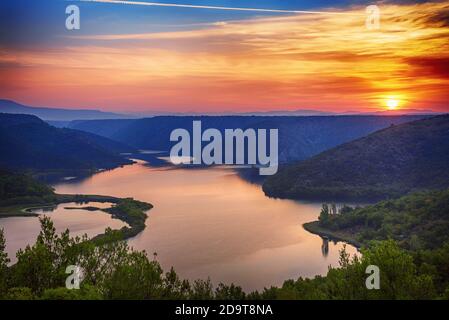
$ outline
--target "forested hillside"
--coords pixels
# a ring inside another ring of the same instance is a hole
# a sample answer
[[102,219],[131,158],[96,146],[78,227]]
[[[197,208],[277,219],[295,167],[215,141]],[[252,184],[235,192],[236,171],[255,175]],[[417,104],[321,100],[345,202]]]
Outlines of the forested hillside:
[[267,195],[281,198],[312,199],[365,200],[376,200],[395,197],[414,191],[430,189],[443,189],[449,187],[449,114],[390,127],[324,152],[300,163],[285,167],[265,181],[263,188]]
[[0,167],[15,170],[45,171],[54,170],[65,171],[106,169],[132,163],[118,153],[125,152],[131,152],[135,150],[128,146],[94,134],[70,129],[60,129],[49,125],[35,116],[10,114],[0,114]]
[[441,191],[418,192],[397,199],[383,201],[376,204],[358,208],[344,207],[337,215],[326,205],[324,205],[318,222],[313,222],[305,225],[306,229],[310,231],[324,234],[330,236],[334,235],[343,240],[355,240],[358,244],[367,246],[373,240],[386,240],[391,239],[396,240],[399,245],[409,250],[428,249],[436,249],[445,243],[449,243],[449,189]]
[[0,169],[0,203],[5,200],[10,200],[15,198],[24,197],[43,197],[49,195],[53,195],[53,189],[42,183],[36,181],[29,176],[22,174],[14,174],[10,172]]
[[161,116],[156,117],[133,120],[108,120],[74,121],[70,123],[68,127],[93,133],[113,139],[140,149],[168,151],[174,143],[170,141],[170,133],[177,128],[183,128],[191,132],[193,120],[201,120],[203,129],[216,128],[222,132],[226,129],[246,128],[261,129],[279,129],[279,160],[281,164],[305,159],[338,145],[364,136],[377,130],[388,127],[393,124],[398,124],[423,118],[425,116],[323,116],[301,117],[279,116]]

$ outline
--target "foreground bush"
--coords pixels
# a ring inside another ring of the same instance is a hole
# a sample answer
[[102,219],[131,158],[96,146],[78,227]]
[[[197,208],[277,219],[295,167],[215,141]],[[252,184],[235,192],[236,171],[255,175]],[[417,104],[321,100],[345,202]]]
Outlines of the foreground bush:
[[[51,220],[45,216],[41,220],[41,231],[34,245],[28,246],[17,253],[17,263],[8,267],[9,260],[5,252],[4,232],[0,229],[0,298],[16,300],[21,299],[81,300],[116,299],[316,299],[434,299],[447,298],[449,290],[449,244],[445,245],[437,250],[412,253],[400,248],[396,242],[391,240],[374,243],[369,249],[363,249],[361,257],[350,257],[343,248],[340,254],[340,268],[330,268],[326,276],[318,276],[313,279],[288,280],[279,288],[275,287],[267,288],[260,292],[245,293],[240,286],[220,284],[214,290],[210,280],[197,280],[192,283],[179,278],[173,268],[165,274],[157,261],[148,259],[147,254],[131,249],[123,239],[120,232],[109,230],[105,233],[106,241],[100,243],[91,241],[85,237],[71,238],[68,231],[57,234]],[[66,288],[66,267],[75,264],[83,269],[83,279],[79,290],[70,290]],[[380,270],[380,290],[367,290],[365,283],[367,276],[365,272],[368,265],[377,265]]]

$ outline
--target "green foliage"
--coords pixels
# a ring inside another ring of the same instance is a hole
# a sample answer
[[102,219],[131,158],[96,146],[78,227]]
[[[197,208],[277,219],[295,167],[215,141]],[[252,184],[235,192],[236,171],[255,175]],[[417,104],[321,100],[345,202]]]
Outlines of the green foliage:
[[125,158],[118,153],[125,152],[134,152],[133,148],[100,136],[80,131],[63,128],[55,128],[35,116],[20,114],[8,114],[0,113],[0,166],[15,170],[30,170],[42,174],[49,171],[51,175],[57,174],[68,175],[91,172],[101,168],[110,169],[122,165],[130,164],[133,162]]
[[[75,202],[80,203],[94,201],[116,203],[113,207],[102,210],[119,219],[128,223],[129,227],[127,225],[115,233],[123,240],[138,235],[145,227],[145,222],[147,218],[146,212],[152,208],[152,205],[147,203],[138,201],[131,198],[121,199],[107,196],[89,195],[65,195],[55,194],[52,188],[38,182],[31,177],[24,175],[15,174],[0,170],[0,216],[17,216],[32,215],[24,210],[28,207],[53,206],[60,203]],[[94,239],[101,244],[109,239],[103,235],[99,235]],[[87,207],[84,210],[92,210],[97,208]]]
[[[273,287],[247,294],[240,287],[233,284],[228,285],[221,283],[214,289],[209,279],[190,282],[180,278],[172,267],[165,275],[157,261],[148,259],[146,253],[133,250],[122,239],[119,231],[106,230],[102,243],[91,241],[86,238],[70,237],[68,231],[57,234],[50,218],[41,218],[41,231],[34,245],[27,247],[17,253],[18,262],[14,265],[8,266],[8,259],[4,251],[4,236],[0,231],[0,262],[2,273],[2,294],[0,298],[7,299],[81,300],[86,299],[212,299],[229,300],[252,299],[440,299],[449,297],[449,243],[436,250],[421,250],[413,253],[402,249],[395,240],[373,242],[369,248],[363,249],[361,256],[350,257],[344,249],[340,252],[340,268],[330,268],[326,276],[318,276],[312,279],[286,280],[281,288]],[[69,264],[81,267],[83,271],[83,279],[79,290],[65,288],[66,268]],[[377,265],[380,270],[380,290],[367,290],[365,283],[367,277],[366,268],[370,265]]]
[[156,262],[150,262],[145,254],[141,252],[133,252],[129,253],[123,253],[124,259],[119,262],[108,276],[104,280],[103,286],[104,290],[103,291],[105,299],[154,299],[159,297],[162,285],[162,270]]
[[163,282],[162,299],[187,299],[190,291],[190,283],[186,280],[181,280],[175,271],[173,267],[166,273]]
[[[427,274],[431,276],[434,280],[435,286],[438,292],[444,292],[449,293],[449,243],[445,243],[442,247],[434,250],[423,250],[414,252],[414,259],[417,265],[417,267],[420,273]],[[449,296],[445,296],[447,300]]]
[[72,290],[62,287],[50,289],[46,289],[41,295],[40,299],[45,300],[102,300],[103,298],[102,294],[94,287],[89,285],[84,285],[78,290]]
[[[129,227],[123,227],[119,232],[123,240],[134,236],[140,233],[145,227],[145,223],[147,216],[145,212],[151,209],[152,205],[147,203],[138,201],[131,198],[126,198],[124,199],[120,199],[115,205],[110,208],[104,209],[102,210],[109,213],[114,217],[126,222],[131,226]],[[96,241],[104,242],[103,235],[96,237]]]
[[242,288],[233,284],[229,285],[226,285],[222,283],[220,283],[216,289],[215,293],[216,299],[223,300],[240,300],[245,299],[245,294],[242,289]]
[[438,190],[449,188],[449,141],[448,137],[449,125],[449,114],[434,117],[389,127],[348,143],[342,144],[301,162],[281,168],[276,174],[267,178],[264,183],[263,188],[267,195],[284,198],[323,200],[372,200],[376,201],[391,198],[395,198],[411,192],[426,190]]
[[7,283],[6,281],[8,273],[8,269],[7,266],[9,262],[10,261],[6,252],[5,253],[6,247],[6,243],[3,229],[0,229],[0,298],[6,295],[7,289]]
[[213,287],[211,282],[209,278],[205,281],[200,279],[194,281],[189,296],[190,299],[197,300],[210,300],[214,298]]
[[[196,280],[191,287],[188,280],[180,279],[172,267],[165,275],[157,260],[150,261],[145,252],[133,251],[122,238],[122,232],[107,229],[100,241],[92,241],[84,237],[70,237],[68,231],[57,234],[52,222],[48,217],[40,218],[41,230],[34,245],[25,248],[17,253],[17,264],[7,267],[8,260],[4,250],[4,242],[3,232],[0,232],[0,258],[2,287],[0,298],[11,299],[49,299],[53,300],[106,299],[210,299],[214,297],[211,281]],[[65,288],[65,282],[68,276],[65,269],[70,265],[79,266],[83,271],[83,278],[80,290],[70,290]],[[221,286],[217,291],[222,298],[244,296],[242,289],[233,285],[231,287]]]
[[39,294],[46,289],[64,285],[66,277],[65,270],[67,266],[74,265],[77,261],[81,242],[87,238],[70,238],[68,230],[58,235],[52,222],[47,216],[40,219],[41,225],[41,229],[36,242],[33,246],[28,245],[23,251],[21,248],[17,254],[17,262],[11,269],[11,281],[14,287],[29,287],[34,294]]
[[[444,295],[444,292],[436,292],[434,286],[434,279],[430,274],[418,272],[418,268],[411,254],[399,248],[395,242],[391,240],[376,243],[369,249],[363,250],[362,258],[354,257],[350,258],[343,248],[340,254],[340,268],[331,268],[326,277],[318,276],[313,279],[302,279],[286,281],[282,287],[275,290],[275,298],[280,299],[358,299],[428,299],[437,298]],[[367,277],[366,268],[370,265],[377,265],[380,270],[380,290],[367,290],[365,283]]]
[[366,245],[372,240],[381,240],[394,239],[403,247],[410,250],[429,249],[439,248],[442,244],[449,241],[449,189],[442,191],[434,191],[414,193],[395,200],[384,201],[375,205],[349,210],[342,210],[340,214],[328,216],[326,220],[320,219],[320,226],[327,229],[351,234],[360,242]]
[[21,198],[19,203],[31,203],[30,200],[47,196],[51,196],[54,194],[52,188],[44,184],[40,183],[36,181],[31,177],[27,175],[23,174],[15,174],[8,172],[0,170],[0,204],[4,204],[6,203],[11,204],[15,203],[14,199]]
[[434,291],[432,277],[426,274],[418,274],[412,255],[400,249],[398,245],[392,240],[383,242],[375,243],[371,249],[362,251],[363,255],[361,262],[362,266],[373,265],[378,266],[381,271],[381,277],[380,290],[374,290],[370,291],[369,298],[384,299],[431,299],[434,295]]
[[36,297],[33,293],[31,289],[26,287],[13,287],[8,290],[6,296],[4,296],[5,301],[6,300],[32,300],[36,299]]
[[323,204],[322,207],[319,217],[319,219],[320,223],[324,226],[327,225],[329,218],[330,213],[329,212],[329,208],[327,204]]

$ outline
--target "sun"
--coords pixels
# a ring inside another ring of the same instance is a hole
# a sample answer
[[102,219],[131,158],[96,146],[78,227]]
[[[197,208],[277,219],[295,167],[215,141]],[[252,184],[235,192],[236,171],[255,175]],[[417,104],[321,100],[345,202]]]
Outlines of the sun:
[[398,107],[399,103],[400,102],[396,99],[389,99],[385,101],[387,102],[386,103],[388,110],[394,110]]

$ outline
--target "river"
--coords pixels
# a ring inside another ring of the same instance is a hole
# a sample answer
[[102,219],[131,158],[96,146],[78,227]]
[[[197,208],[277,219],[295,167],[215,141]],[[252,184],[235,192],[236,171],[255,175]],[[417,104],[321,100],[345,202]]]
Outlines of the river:
[[[241,178],[231,167],[212,167],[200,169],[187,169],[168,167],[152,167],[142,160],[132,165],[102,172],[80,181],[68,181],[54,185],[56,192],[72,194],[98,194],[133,198],[152,203],[155,207],[149,211],[146,230],[128,242],[135,249],[146,250],[151,260],[157,251],[157,259],[166,271],[172,266],[182,278],[195,279],[209,277],[215,285],[221,282],[239,284],[245,291],[258,290],[274,285],[281,286],[284,280],[326,274],[329,265],[338,266],[339,250],[343,247],[342,243],[324,243],[321,238],[304,230],[302,224],[317,219],[322,204],[267,198],[258,184],[253,184]],[[13,219],[16,226],[21,221],[38,220],[35,218],[0,218],[0,228]],[[79,218],[76,222],[77,235],[84,228]],[[86,225],[92,224],[92,218],[96,213],[89,213],[91,217],[85,219]],[[347,251],[354,255],[357,249],[347,244]],[[17,226],[15,234],[22,234],[22,246],[25,232],[17,232]],[[106,227],[116,221],[104,221]],[[37,231],[30,232],[28,227],[27,232],[35,236]],[[70,223],[64,223],[64,227],[70,227]]]

